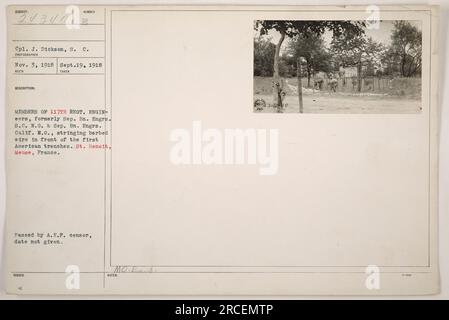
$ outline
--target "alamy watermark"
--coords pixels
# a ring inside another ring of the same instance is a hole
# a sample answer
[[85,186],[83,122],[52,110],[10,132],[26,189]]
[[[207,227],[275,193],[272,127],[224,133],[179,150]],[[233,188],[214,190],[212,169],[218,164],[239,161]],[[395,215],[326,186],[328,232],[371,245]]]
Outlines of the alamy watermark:
[[374,5],[370,5],[369,7],[368,5],[365,11],[368,15],[366,19],[366,28],[370,30],[376,30],[380,29],[380,9],[378,6]]
[[172,164],[179,165],[259,165],[259,175],[273,175],[277,174],[279,166],[279,129],[256,129],[252,128],[242,129],[223,129],[211,128],[203,129],[202,121],[193,121],[191,129],[179,128],[173,129],[170,134],[170,140],[173,144],[171,148],[169,157]]
[[71,30],[76,29],[80,29],[81,20],[80,15],[80,8],[75,5],[71,5],[66,7],[65,11],[66,15],[66,20],[65,22],[66,28]]
[[71,290],[79,290],[80,288],[80,270],[79,266],[75,265],[68,265],[65,271],[66,275],[65,282],[66,289]]
[[365,287],[369,290],[379,290],[380,288],[380,268],[376,265],[368,265],[365,269],[365,273],[367,276],[365,280]]

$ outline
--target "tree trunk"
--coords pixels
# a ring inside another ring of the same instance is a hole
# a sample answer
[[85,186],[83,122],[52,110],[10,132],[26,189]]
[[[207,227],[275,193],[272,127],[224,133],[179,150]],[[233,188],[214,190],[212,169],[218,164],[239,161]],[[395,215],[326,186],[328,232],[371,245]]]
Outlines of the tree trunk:
[[[285,38],[285,32],[281,31],[281,36],[276,46],[274,59],[273,70],[273,103],[279,107],[282,107],[282,102],[279,98],[280,94],[279,90],[282,90],[282,84],[280,80],[279,70],[280,50],[282,44]],[[275,85],[278,83],[280,85]]]
[[400,68],[401,76],[404,77],[405,77],[405,63],[406,59],[404,55],[401,59],[401,64]]
[[409,77],[413,76],[414,72],[413,69],[413,61],[410,61],[408,68],[407,75],[407,77]]
[[[300,56],[297,60],[297,72],[298,90],[299,108],[299,113],[303,113],[303,105],[302,86],[302,78]],[[310,81],[310,77],[308,74],[308,81]]]
[[361,92],[362,86],[362,63],[360,60],[357,65],[357,91],[360,92]]

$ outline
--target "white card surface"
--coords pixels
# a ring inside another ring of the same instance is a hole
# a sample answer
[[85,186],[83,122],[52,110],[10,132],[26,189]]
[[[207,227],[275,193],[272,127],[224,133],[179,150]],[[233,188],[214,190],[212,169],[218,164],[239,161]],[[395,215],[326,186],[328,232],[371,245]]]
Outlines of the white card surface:
[[433,294],[439,291],[437,236],[438,50],[437,38],[438,8],[427,6],[383,6],[368,13],[365,7],[153,6],[10,6],[8,10],[7,121],[7,176],[6,283],[9,294],[277,295],[324,294],[390,295],[395,294]]

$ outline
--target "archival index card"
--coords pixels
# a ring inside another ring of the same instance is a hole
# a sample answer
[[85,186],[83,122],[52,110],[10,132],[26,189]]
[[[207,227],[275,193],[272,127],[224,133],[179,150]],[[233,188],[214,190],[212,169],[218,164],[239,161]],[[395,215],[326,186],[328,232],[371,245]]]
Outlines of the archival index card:
[[311,294],[355,294],[359,295],[432,294],[439,291],[437,238],[438,48],[438,8],[427,6],[315,6],[9,6],[8,11],[7,107],[7,175],[6,282],[8,292],[15,294],[288,295]]

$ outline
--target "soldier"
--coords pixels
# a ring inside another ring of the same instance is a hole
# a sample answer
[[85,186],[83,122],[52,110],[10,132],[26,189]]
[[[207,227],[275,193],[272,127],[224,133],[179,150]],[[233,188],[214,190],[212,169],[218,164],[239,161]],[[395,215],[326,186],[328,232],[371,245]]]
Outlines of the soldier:
[[338,79],[334,78],[332,74],[332,72],[329,76],[329,78],[328,87],[330,91],[336,92],[336,91],[338,87]]
[[318,79],[314,79],[314,86],[313,84],[314,89],[317,89],[321,91],[322,89],[324,80],[321,78],[316,78]]

